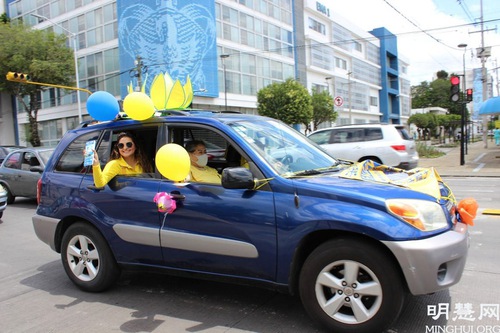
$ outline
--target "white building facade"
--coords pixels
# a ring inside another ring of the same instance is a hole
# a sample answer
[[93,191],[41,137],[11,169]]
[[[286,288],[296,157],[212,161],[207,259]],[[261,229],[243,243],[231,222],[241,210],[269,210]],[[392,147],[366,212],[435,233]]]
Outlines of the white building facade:
[[[93,91],[107,91],[122,100],[127,94],[127,86],[144,87],[147,94],[153,77],[159,73],[166,73],[183,84],[191,80],[195,97],[191,106],[196,109],[233,110],[245,113],[257,113],[257,91],[274,82],[282,82],[289,78],[297,79],[310,91],[328,90],[336,102],[335,109],[339,114],[336,124],[380,122],[384,113],[380,102],[384,73],[381,64],[380,39],[336,14],[328,1],[300,0],[223,0],[157,1],[139,2],[131,0],[37,0],[7,0],[7,13],[12,20],[20,20],[36,29],[51,29],[68,37],[68,46],[72,48],[76,39],[78,63],[79,87]],[[77,92],[51,88],[41,94],[42,108],[38,114],[39,130],[43,146],[54,146],[66,131],[76,127],[79,121]],[[24,110],[15,107],[11,114],[19,142],[7,142],[13,139],[0,136],[0,142],[27,144],[26,136],[28,121]],[[398,109],[409,109],[409,83],[404,85],[404,71],[398,67],[407,67],[407,63],[399,59],[395,69],[397,82],[395,91],[407,96],[407,100],[401,98]],[[88,94],[80,92],[82,120],[90,120],[85,105]],[[409,114],[392,110],[399,117],[390,120],[400,124]]]

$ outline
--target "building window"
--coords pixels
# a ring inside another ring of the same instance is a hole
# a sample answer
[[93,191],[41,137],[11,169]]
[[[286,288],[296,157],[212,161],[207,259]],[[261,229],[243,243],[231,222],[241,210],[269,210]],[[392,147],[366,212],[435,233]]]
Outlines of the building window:
[[320,33],[324,35],[326,35],[326,29],[325,25],[309,17],[309,28]]
[[345,70],[347,70],[347,61],[343,59],[339,58],[335,58],[336,66],[338,68]]
[[378,106],[378,97],[374,96],[370,96],[370,106],[376,106],[374,107]]
[[357,42],[358,41],[353,41],[353,46],[354,50],[359,51],[357,52],[362,52],[362,47],[361,43]]

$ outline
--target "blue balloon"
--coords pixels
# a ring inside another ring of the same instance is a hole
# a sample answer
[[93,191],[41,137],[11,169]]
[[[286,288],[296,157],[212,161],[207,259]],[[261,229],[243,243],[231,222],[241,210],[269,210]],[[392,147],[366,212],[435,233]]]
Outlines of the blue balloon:
[[101,121],[106,121],[115,119],[119,112],[119,105],[117,99],[111,94],[107,92],[103,91],[97,91],[89,96],[86,103],[88,112],[90,116],[96,120]]

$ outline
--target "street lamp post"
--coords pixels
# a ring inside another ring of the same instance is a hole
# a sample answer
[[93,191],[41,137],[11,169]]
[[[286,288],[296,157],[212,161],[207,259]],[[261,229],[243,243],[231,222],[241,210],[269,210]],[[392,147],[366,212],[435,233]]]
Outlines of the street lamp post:
[[227,104],[227,87],[226,72],[226,68],[225,61],[224,60],[229,57],[229,54],[221,54],[220,57],[222,61],[223,67],[223,72],[224,86],[225,104],[225,111],[228,111]]
[[349,123],[352,124],[352,102],[351,97],[352,99],[351,92],[351,79],[352,71],[350,71],[347,73],[348,79],[348,90],[349,108]]
[[69,34],[69,39],[73,39],[73,52],[75,67],[75,76],[77,91],[77,98],[78,114],[79,124],[83,121],[82,117],[82,113],[80,93],[79,88],[80,90],[79,73],[78,61],[77,52],[77,38],[76,34],[63,27],[61,24],[59,24],[44,16],[32,13],[31,15],[40,19],[46,20],[59,27],[63,30]]
[[457,46],[460,48],[464,48],[463,59],[463,90],[461,96],[462,96],[461,101],[461,138],[460,142],[461,146],[460,153],[460,165],[465,165],[465,155],[464,157],[465,149],[465,141],[466,143],[468,132],[467,134],[465,129],[466,107],[466,102],[464,96],[465,91],[466,93],[466,84],[465,61],[465,55],[467,44],[462,43]]

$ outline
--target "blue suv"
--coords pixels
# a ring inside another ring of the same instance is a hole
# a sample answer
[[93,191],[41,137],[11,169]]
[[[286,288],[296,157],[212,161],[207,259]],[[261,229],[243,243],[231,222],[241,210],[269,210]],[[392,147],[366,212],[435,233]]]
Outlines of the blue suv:
[[[99,292],[111,287],[123,269],[156,267],[167,272],[184,273],[267,286],[300,296],[306,310],[313,319],[335,332],[379,332],[401,313],[406,294],[422,295],[445,289],[458,282],[464,269],[468,248],[468,233],[466,225],[458,221],[446,186],[441,186],[442,199],[404,187],[343,178],[338,176],[348,165],[331,157],[306,137],[277,120],[253,115],[185,111],[141,121],[123,119],[86,126],[67,132],[52,155],[38,184],[38,207],[32,221],[37,236],[60,254],[65,271],[75,285],[86,291]],[[221,173],[223,184],[181,183],[167,179],[158,171],[134,176],[118,176],[101,189],[93,184],[92,167],[84,167],[82,151],[88,141],[95,140],[102,167],[107,163],[118,133],[131,131],[154,166],[157,150],[169,142],[183,145],[190,140],[201,140],[225,150],[225,154],[207,162]],[[163,191],[176,199],[176,210],[166,215],[158,210],[153,198]]]

